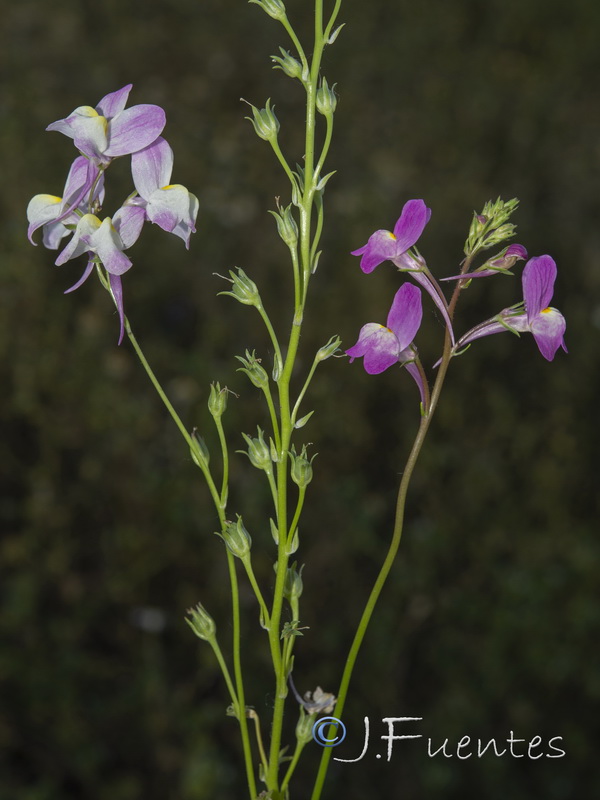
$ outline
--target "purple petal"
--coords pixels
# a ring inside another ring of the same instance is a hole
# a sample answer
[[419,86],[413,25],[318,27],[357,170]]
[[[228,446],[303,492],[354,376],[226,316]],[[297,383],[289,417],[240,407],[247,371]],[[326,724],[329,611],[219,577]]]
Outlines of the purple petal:
[[96,263],[91,259],[90,259],[80,279],[76,283],[66,290],[65,290],[64,294],[72,292],[79,288],[87,279],[91,273]]
[[[508,328],[495,317],[485,322],[481,323],[469,331],[460,338],[456,344],[454,350],[458,351],[468,344],[482,337],[499,333],[507,332]],[[526,320],[525,315],[521,315],[522,320],[526,325]],[[519,319],[515,317],[514,319]]]
[[170,183],[173,165],[173,152],[166,140],[162,137],[158,137],[155,142],[132,155],[131,164],[133,180],[137,191],[142,198],[148,200],[154,191],[164,187]]
[[423,231],[431,216],[431,210],[427,207],[422,199],[415,199],[407,202],[404,206],[401,215],[394,228],[394,234],[397,240],[397,254],[405,252],[416,243]]
[[432,282],[427,273],[420,271],[414,271],[410,270],[409,275],[426,290],[441,313],[443,317],[453,345],[455,340],[451,320],[448,311],[446,300],[438,291],[437,286]]
[[[93,184],[97,181],[92,199],[103,198],[104,192],[104,179],[103,175],[97,180],[99,171],[97,164],[81,155],[72,163],[63,192],[63,202],[59,220],[64,220],[74,209],[79,207]],[[88,210],[84,208],[80,210]]]
[[425,390],[421,373],[417,366],[414,362],[409,362],[404,365],[406,369],[415,381],[419,390],[421,399],[421,403],[425,406]]
[[557,270],[554,260],[548,255],[543,255],[529,260],[524,268],[522,278],[524,300],[528,320],[530,324],[539,315],[541,311],[547,308],[552,298],[554,283],[556,278]]
[[379,374],[397,362],[400,351],[397,338],[392,331],[385,327],[376,323],[369,323],[361,328],[357,343],[346,351],[352,363],[354,358],[364,356],[364,369],[369,374]]
[[422,318],[422,307],[421,292],[415,285],[405,282],[395,294],[387,319],[387,326],[396,336],[400,350],[405,350],[412,342],[420,326]]
[[498,270],[488,269],[483,270],[479,270],[471,273],[461,274],[446,277],[439,279],[442,281],[446,281],[463,279],[468,280],[476,278],[486,277],[499,274]]
[[531,331],[541,353],[548,361],[552,361],[559,347],[562,347],[565,352],[568,352],[564,340],[564,333],[566,329],[566,321],[560,312],[553,308],[546,308],[534,319],[531,325]]
[[122,343],[124,332],[124,311],[122,285],[121,276],[109,273],[109,282],[111,290],[120,319],[120,333],[118,341],[118,346]]
[[390,259],[396,254],[397,248],[397,243],[393,234],[389,231],[381,229],[371,235],[366,245],[350,253],[353,255],[362,256],[360,265],[361,269],[364,273],[370,273],[381,263],[386,260]]
[[43,245],[48,249],[57,250],[61,242],[64,237],[69,235],[73,232],[66,228],[62,222],[52,222],[45,225],[43,229]]
[[166,123],[166,118],[164,110],[158,106],[142,104],[134,106],[118,113],[111,121],[108,134],[108,145],[103,153],[110,157],[115,157],[134,153],[150,145],[161,133]]
[[124,249],[131,247],[137,240],[140,234],[146,217],[146,213],[144,208],[136,205],[121,207],[113,217],[113,223],[121,239]]
[[108,94],[102,98],[96,107],[97,112],[109,120],[125,108],[132,85],[128,84],[118,91]]
[[504,258],[513,258],[516,260],[522,260],[527,259],[528,253],[525,247],[517,243],[509,245],[509,246],[504,254]]

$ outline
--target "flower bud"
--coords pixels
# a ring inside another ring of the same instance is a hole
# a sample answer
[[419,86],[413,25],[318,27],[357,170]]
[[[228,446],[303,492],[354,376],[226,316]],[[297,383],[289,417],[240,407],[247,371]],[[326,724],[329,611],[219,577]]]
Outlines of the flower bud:
[[224,542],[230,552],[235,556],[243,560],[249,556],[252,542],[251,537],[243,524],[241,516],[238,514],[236,522],[226,521],[224,529],[222,533],[216,533]]
[[262,307],[262,302],[256,285],[246,274],[241,268],[236,267],[237,273],[229,272],[231,278],[223,278],[232,284],[232,291],[220,292],[219,295],[231,296],[243,304],[254,306],[258,308]]
[[208,642],[215,637],[216,631],[216,625],[213,619],[208,613],[201,603],[198,603],[196,607],[187,610],[187,614],[190,615],[191,619],[186,618],[187,623],[198,637]]
[[323,76],[321,85],[317,91],[316,98],[316,109],[322,114],[327,117],[332,117],[335,111],[337,104],[337,98],[334,91],[335,87],[335,84],[330,88],[327,81]]
[[235,356],[244,366],[237,370],[246,374],[254,386],[263,389],[268,385],[268,376],[266,371],[262,366],[259,359],[256,358],[255,351],[250,352],[246,350],[245,357]]
[[300,745],[304,745],[311,741],[312,737],[312,731],[314,723],[314,714],[307,714],[303,706],[300,706],[300,712],[295,731],[296,739]]
[[298,239],[298,227],[292,213],[292,203],[283,209],[280,208],[280,213],[269,211],[275,218],[279,236],[287,246],[291,249],[296,246]]
[[271,108],[270,99],[266,101],[266,107],[260,110],[252,104],[249,104],[252,110],[253,118],[246,117],[252,124],[257,135],[262,139],[268,141],[272,141],[276,140],[280,128],[280,124]]
[[487,248],[501,243],[515,235],[516,227],[513,223],[506,223],[486,235],[484,239],[483,245]]
[[281,377],[283,370],[283,365],[280,357],[276,354],[274,358],[274,362],[272,372],[272,376],[273,380],[277,383]]
[[507,221],[517,208],[519,202],[517,198],[505,201],[498,197],[496,201],[489,201],[485,204],[481,214],[474,214],[464,251],[466,255],[473,255],[480,250],[499,244],[515,234],[515,226]]
[[307,458],[306,446],[303,444],[301,454],[297,455],[293,446],[290,453],[291,467],[291,478],[301,489],[305,489],[311,481],[313,476],[312,461],[316,457],[316,453],[309,462]]
[[275,69],[280,69],[287,75],[292,78],[303,80],[302,67],[299,61],[290,55],[290,53],[284,49],[280,47],[281,56],[272,56],[271,59],[276,64]]
[[249,3],[257,4],[271,17],[277,20],[284,20],[286,16],[285,6],[282,0],[249,0]]
[[303,582],[301,577],[304,565],[298,570],[296,570],[296,561],[291,566],[287,568],[284,585],[284,596],[290,603],[297,601],[303,593]]
[[339,336],[335,336],[331,337],[327,344],[320,348],[317,353],[315,359],[320,362],[325,360],[331,357],[337,351],[341,344],[341,340]]
[[227,399],[228,391],[226,387],[221,389],[219,382],[211,384],[210,390],[210,394],[208,402],[208,408],[211,415],[216,419],[220,418],[226,410],[227,404]]
[[517,244],[511,244],[500,253],[485,263],[482,267],[501,271],[508,270],[513,267],[518,260],[525,260],[528,256],[527,250],[524,246]]
[[197,434],[195,429],[192,433],[192,444],[190,448],[190,452],[192,459],[196,465],[202,469],[208,468],[210,457],[208,449],[202,437]]
[[258,438],[253,438],[243,433],[242,435],[248,446],[247,454],[253,466],[269,473],[272,469],[272,464],[269,445],[265,441],[263,437],[263,432],[258,426]]

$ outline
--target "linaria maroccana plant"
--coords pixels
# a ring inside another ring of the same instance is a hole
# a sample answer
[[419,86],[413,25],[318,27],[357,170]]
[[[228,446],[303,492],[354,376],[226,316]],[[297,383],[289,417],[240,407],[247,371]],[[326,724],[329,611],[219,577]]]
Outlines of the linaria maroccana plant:
[[[208,404],[220,444],[220,456],[213,460],[202,437],[182,422],[147,361],[124,313],[122,275],[134,265],[128,254],[148,221],[177,236],[189,247],[198,211],[198,199],[183,186],[170,184],[174,154],[162,135],[166,120],[163,109],[149,104],[126,108],[131,84],[105,96],[96,107],[82,106],[47,128],[72,138],[79,153],[71,165],[62,196],[36,195],[28,205],[29,239],[42,227],[44,246],[57,251],[66,237],[72,236],[55,261],[59,266],[82,255],[88,259],[82,276],[67,292],[79,287],[94,271],[112,297],[120,318],[119,345],[126,334],[184,439],[193,463],[201,470],[213,502],[228,565],[232,602],[231,655],[222,654],[217,632],[230,626],[214,620],[201,602],[189,610],[187,622],[196,635],[211,646],[221,671],[231,703],[227,712],[238,720],[249,796],[281,800],[290,796],[290,785],[318,714],[342,715],[354,666],[368,625],[398,549],[402,533],[405,501],[409,483],[440,397],[449,363],[478,339],[504,331],[531,332],[543,356],[551,361],[564,342],[565,321],[559,311],[550,307],[557,266],[548,254],[529,259],[523,270],[523,300],[456,338],[453,330],[456,307],[463,291],[477,278],[510,275],[512,267],[529,256],[522,245],[507,243],[516,230],[510,220],[518,201],[491,201],[472,219],[459,274],[441,280],[456,281],[449,300],[415,246],[432,214],[422,199],[408,199],[393,230],[378,230],[354,253],[366,275],[388,260],[403,274],[384,325],[368,322],[360,328],[357,342],[346,350],[350,362],[362,357],[365,371],[372,376],[396,366],[405,367],[418,386],[420,405],[414,408],[419,428],[402,474],[390,544],[356,630],[336,695],[318,688],[301,696],[293,683],[294,650],[303,634],[300,605],[303,590],[302,571],[291,558],[301,546],[300,520],[316,457],[298,437],[313,415],[302,406],[319,364],[340,353],[341,340],[335,335],[318,350],[298,392],[290,383],[296,362],[311,278],[319,263],[324,214],[323,195],[332,173],[325,173],[338,95],[320,71],[324,48],[334,43],[342,27],[336,24],[342,0],[335,0],[327,17],[323,0],[315,0],[315,39],[304,49],[289,19],[282,0],[250,0],[284,28],[291,42],[293,54],[283,48],[272,58],[276,68],[301,85],[306,97],[305,139],[301,167],[294,168],[279,146],[280,123],[269,99],[262,109],[250,104],[252,116],[248,117],[258,137],[269,144],[289,183],[289,204],[273,210],[278,235],[289,250],[293,293],[287,338],[274,329],[256,283],[239,267],[229,272],[227,296],[258,310],[273,357],[272,364],[263,363],[254,350],[238,357],[240,370],[263,395],[266,414],[254,436],[242,433],[248,466],[265,474],[273,506],[265,515],[274,543],[275,586],[271,592],[260,586],[253,569],[253,558],[264,557],[265,542],[246,530],[240,509],[229,508],[229,459],[232,448],[223,424],[229,390],[212,383]],[[262,720],[245,699],[251,694],[242,667],[239,592],[240,573],[248,581],[259,606],[257,637],[263,637],[273,667],[274,701],[271,718]],[[445,329],[441,357],[428,371],[421,362],[416,340],[422,320],[423,290],[440,313]],[[114,158],[130,157],[134,191],[111,217],[101,218],[106,174]],[[290,758],[281,758],[285,704],[297,706],[296,743]],[[324,747],[311,799],[320,798],[332,750]],[[493,247],[499,250],[477,267],[474,259]],[[268,747],[262,733],[269,730]]]

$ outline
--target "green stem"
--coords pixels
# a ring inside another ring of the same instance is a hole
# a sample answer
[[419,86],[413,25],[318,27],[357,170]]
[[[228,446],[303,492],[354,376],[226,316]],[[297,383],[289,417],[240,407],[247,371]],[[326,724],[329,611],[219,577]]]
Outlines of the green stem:
[[275,445],[279,453],[281,447],[281,440],[278,419],[274,404],[269,385],[268,384],[263,387],[263,391],[267,404],[271,421]]
[[263,596],[255,576],[253,570],[249,555],[242,560],[249,580],[254,592],[262,612],[263,620],[267,630],[270,628],[270,616]]
[[257,308],[266,327],[274,348],[276,362],[280,368],[283,362],[280,345],[269,317],[261,303]]
[[232,700],[232,703],[236,714],[239,714],[240,706],[238,698],[226,663],[216,637],[208,640],[208,641],[214,653],[223,675]]
[[256,785],[246,710],[241,661],[240,632],[240,609],[238,584],[235,563],[235,558],[228,550],[227,553],[232,599],[233,628],[232,633],[234,673],[236,684],[238,703],[238,718],[242,743],[250,800],[256,800]]
[[297,504],[296,509],[289,531],[287,538],[287,543],[289,547],[293,539],[303,507],[305,496],[306,491],[306,487],[299,487],[299,491]]
[[249,709],[248,714],[249,718],[253,719],[255,723],[255,732],[260,756],[263,769],[266,772],[268,768],[268,763],[264,747],[260,725],[260,720],[257,713],[254,709]]
[[216,428],[217,428],[222,454],[223,469],[222,480],[222,486],[220,496],[220,505],[224,512],[225,511],[228,493],[228,486],[229,464],[228,451],[225,433],[223,427],[221,417],[215,417],[214,419]]
[[[281,427],[281,442],[280,459],[277,464],[278,512],[279,540],[276,582],[274,591],[270,635],[272,652],[277,638],[277,652],[281,653],[279,635],[285,578],[289,557],[287,553],[287,478],[288,452],[293,429],[290,410],[289,385],[298,347],[308,282],[310,275],[311,231],[311,214],[315,189],[314,182],[314,158],[316,115],[316,93],[323,47],[323,0],[315,0],[315,41],[309,81],[305,85],[307,95],[306,110],[304,182],[304,191],[300,209],[300,249],[303,279],[300,303],[296,305],[283,372],[278,383]],[[281,657],[275,666],[276,682],[267,782],[268,789],[277,792],[280,751],[285,699],[287,692],[286,662]]]
[[[429,407],[423,415],[403,473],[398,492],[395,518],[391,542],[386,556],[367,601],[346,661],[339,689],[337,702],[333,714],[339,718],[343,711],[354,666],[368,626],[377,602],[393,564],[400,544],[403,528],[406,498],[411,478],[437,406],[449,364],[452,357],[452,344],[449,331],[446,331],[443,354],[431,396]],[[331,748],[324,748],[312,795],[310,800],[319,800],[331,756]],[[460,290],[459,281],[454,290],[448,309],[449,315],[452,320]],[[463,265],[462,272],[467,272],[471,259],[467,259]]]
[[[227,554],[232,596],[233,632],[233,653],[234,669],[238,714],[248,786],[251,800],[255,800],[256,794],[256,786],[247,721],[245,710],[245,699],[241,664],[239,592],[234,560],[232,555],[228,550]],[[193,448],[194,442],[161,386],[143,353],[133,333],[127,317],[124,322],[127,334],[144,368],[156,390],[177,426],[189,447]],[[206,480],[215,505],[222,530],[225,523],[225,517],[221,499],[208,468],[202,466],[202,471]],[[230,693],[233,689],[228,685]]]
[[312,365],[303,387],[298,396],[291,415],[292,425],[295,425],[300,405],[313,377],[320,360],[316,356]]
[[296,747],[291,761],[281,786],[281,794],[284,795],[291,778],[294,772],[305,745],[305,743],[297,740]]
[[163,390],[160,384],[143,353],[132,331],[128,318],[125,316],[125,329],[138,357],[156,390],[188,445],[191,449],[193,442],[191,436]]

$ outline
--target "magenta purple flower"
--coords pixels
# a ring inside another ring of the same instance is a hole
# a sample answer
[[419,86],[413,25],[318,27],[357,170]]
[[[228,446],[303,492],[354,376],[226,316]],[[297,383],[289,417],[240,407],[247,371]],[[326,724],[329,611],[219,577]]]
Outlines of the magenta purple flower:
[[[95,267],[103,269],[120,317],[120,344],[124,334],[125,320],[121,277],[133,264],[125,253],[139,238],[145,221],[153,222],[182,239],[188,248],[198,212],[198,199],[182,185],[170,183],[173,166],[173,152],[162,135],[166,120],[164,110],[157,105],[138,105],[126,108],[131,88],[130,84],[105,96],[96,107],[80,106],[67,117],[48,126],[47,130],[60,132],[72,139],[80,154],[72,163],[62,197],[41,193],[32,198],[27,209],[29,239],[33,243],[34,232],[42,227],[44,245],[51,249],[58,249],[63,238],[73,235],[54,262],[59,265],[85,254],[88,260],[82,276],[67,292],[74,291],[87,279]],[[99,217],[104,198],[104,176],[113,159],[125,156],[132,156],[132,177],[136,191],[112,217]]]
[[368,323],[361,328],[357,343],[346,351],[351,363],[356,357],[362,357],[365,371],[369,374],[379,374],[397,363],[407,367],[418,385],[423,400],[424,388],[420,372],[414,363],[417,354],[413,341],[422,321],[422,305],[420,289],[409,283],[404,283],[395,294],[385,326],[378,323]]
[[397,221],[393,232],[381,229],[371,235],[366,245],[356,250],[352,251],[352,255],[361,256],[360,266],[363,272],[369,274],[381,263],[389,259],[399,270],[408,272],[415,281],[421,285],[430,296],[442,315],[453,342],[454,336],[446,300],[437,283],[432,277],[423,258],[417,254],[412,254],[410,250],[420,237],[431,216],[431,212],[422,199],[412,199],[404,205],[401,215]]
[[557,271],[555,262],[548,254],[530,259],[524,267],[522,278],[524,311],[515,306],[505,309],[495,317],[475,327],[461,338],[456,345],[456,351],[479,338],[509,330],[516,333],[529,332],[533,335],[540,352],[548,361],[552,361],[560,346],[567,353],[564,337],[566,322],[562,314],[556,309],[549,305],[552,298]]

